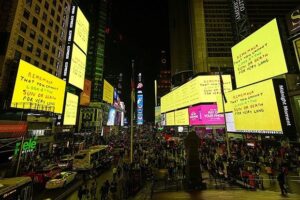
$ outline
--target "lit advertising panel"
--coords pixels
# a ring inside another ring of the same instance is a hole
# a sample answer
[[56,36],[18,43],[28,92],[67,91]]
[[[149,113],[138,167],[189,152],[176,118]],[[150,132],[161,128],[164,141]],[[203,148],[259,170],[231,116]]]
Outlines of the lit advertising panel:
[[269,80],[235,90],[229,93],[231,95],[230,102],[231,106],[232,104],[234,118],[235,128],[237,132],[259,133],[268,134],[281,134],[294,131],[295,127],[290,105],[288,98],[287,91],[284,79],[276,79],[272,80]]
[[238,88],[244,86],[273,77],[286,73],[288,72],[287,67],[283,50],[279,31],[276,19],[274,19],[243,40],[239,43],[232,47],[232,53],[235,75],[236,80],[236,84]]
[[189,121],[190,125],[219,125],[224,124],[224,115],[218,113],[217,105],[216,104],[212,104],[210,105],[201,105],[189,108]]
[[175,125],[175,121],[174,117],[175,119],[174,112],[168,112],[170,113],[166,113],[166,126],[174,126]]
[[111,106],[109,110],[108,117],[107,126],[114,126],[115,125],[114,122],[115,124],[116,113],[116,109],[112,107]]
[[161,113],[160,106],[156,106],[158,107],[155,107],[155,113],[154,111],[155,115],[155,123],[156,125],[160,123],[161,121]]
[[225,99],[221,96],[223,95],[218,96],[217,99],[217,103],[216,101],[217,105],[218,113],[222,113],[224,112],[224,108],[222,107],[225,107],[225,112],[232,112],[232,107],[229,100],[230,98],[230,94],[229,96],[226,92],[225,95],[227,102],[225,102]]
[[[199,76],[188,82],[171,92],[167,94],[161,98],[161,112],[164,113],[173,110],[193,105],[201,103],[210,103],[217,102],[217,96],[221,96],[220,77],[219,75],[207,75],[205,76]],[[223,82],[224,92],[232,91],[231,75],[222,75]]]
[[75,125],[76,123],[77,116],[78,104],[78,96],[67,92],[66,99],[65,107],[64,116],[63,124],[66,125]]
[[73,43],[72,54],[71,63],[69,77],[69,83],[77,87],[82,90],[84,85],[85,72],[86,62],[86,55],[74,44]]
[[91,90],[91,81],[86,79],[85,78],[84,84],[84,88],[80,95],[80,105],[87,106],[88,106],[90,102]]
[[290,35],[292,35],[298,32],[300,32],[300,6],[290,12],[286,17],[287,24]]
[[75,27],[74,42],[82,49],[85,54],[87,54],[88,41],[89,31],[89,23],[86,18],[82,12],[79,7],[77,7],[76,22]]
[[27,62],[20,60],[19,67],[17,75],[12,99],[11,103],[11,107],[15,108],[28,109],[33,109],[52,112],[56,113],[61,114],[63,109],[64,96],[66,84],[64,81],[51,74],[44,71]]
[[103,90],[103,101],[104,101],[110,104],[113,104],[114,90],[113,86],[110,83],[105,80],[104,79]]
[[175,111],[175,125],[179,125],[177,126],[184,125],[189,125],[189,119],[188,108],[184,109],[178,110]]
[[300,37],[298,38],[293,41],[294,49],[298,65],[300,71]]
[[143,94],[138,94],[137,97],[137,123],[138,125],[142,125],[143,123]]

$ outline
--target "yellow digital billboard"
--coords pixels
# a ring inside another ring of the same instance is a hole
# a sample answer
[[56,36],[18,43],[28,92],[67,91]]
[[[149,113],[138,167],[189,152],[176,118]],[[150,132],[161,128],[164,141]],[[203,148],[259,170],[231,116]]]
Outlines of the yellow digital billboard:
[[75,27],[74,42],[82,49],[85,54],[87,54],[88,41],[89,29],[89,23],[86,18],[82,12],[79,7],[77,7],[76,22]]
[[179,125],[177,126],[184,125],[189,125],[189,117],[188,108],[184,109],[178,110],[175,111],[175,125]]
[[[217,102],[217,96],[221,96],[220,77],[219,75],[207,75],[205,76],[198,76],[190,81],[181,86],[173,91],[167,94],[161,98],[161,112],[164,113],[169,111],[174,110],[193,105],[201,103],[210,103]],[[222,75],[223,85],[225,93],[232,90],[231,75]]]
[[27,62],[20,60],[19,67],[16,79],[13,95],[11,103],[11,107],[15,108],[40,110],[53,112],[56,113],[61,114],[63,109],[63,105],[66,83],[62,80],[53,75],[42,70]]
[[104,79],[103,88],[103,101],[104,101],[110,104],[113,104],[113,100],[114,90],[113,86],[111,84],[105,80]]
[[166,113],[166,126],[174,126],[175,124],[175,119],[174,112],[168,112],[170,113]]
[[279,134],[283,132],[280,116],[278,103],[276,99],[276,95],[274,87],[273,80],[269,80],[262,82],[258,83],[245,87],[230,92],[230,104],[232,105],[236,132],[242,132],[265,133],[269,134],[271,133],[275,133]]
[[69,83],[77,87],[82,90],[83,90],[84,84],[85,75],[86,59],[86,55],[74,44],[73,43],[72,55],[71,59],[71,63],[69,75]]
[[231,48],[234,67],[237,88],[244,86],[260,81],[268,79],[288,72],[287,67],[285,59],[284,52],[282,47],[280,35],[276,19],[274,19],[255,32]]
[[78,102],[78,96],[71,93],[67,93],[66,98],[65,108],[64,115],[63,124],[66,125],[75,125],[76,123],[77,116]]

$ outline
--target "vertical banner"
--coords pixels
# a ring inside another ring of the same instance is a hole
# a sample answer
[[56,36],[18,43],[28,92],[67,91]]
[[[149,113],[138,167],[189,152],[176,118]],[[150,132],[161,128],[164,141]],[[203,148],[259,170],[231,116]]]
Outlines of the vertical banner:
[[142,94],[138,94],[137,97],[137,123],[138,125],[142,125],[143,123],[143,94],[141,93]]

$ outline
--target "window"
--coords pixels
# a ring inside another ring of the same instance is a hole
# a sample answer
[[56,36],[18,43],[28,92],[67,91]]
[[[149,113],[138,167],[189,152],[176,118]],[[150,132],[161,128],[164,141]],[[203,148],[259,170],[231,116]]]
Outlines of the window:
[[22,36],[18,36],[17,45],[23,47],[24,43],[24,38]]
[[20,52],[16,50],[14,55],[14,59],[19,60],[21,57],[21,52]]
[[25,61],[30,62],[31,60],[32,59],[28,56],[25,56]]
[[53,65],[54,63],[54,58],[52,56],[50,59],[50,64]]
[[60,16],[58,14],[56,19],[59,24],[60,21]]
[[35,60],[34,63],[34,64],[37,68],[39,66],[39,62]]
[[28,20],[30,16],[30,12],[29,11],[25,9],[23,13],[23,17]]
[[38,42],[41,46],[43,43],[43,38],[40,34],[38,37]]
[[52,46],[52,53],[55,54],[56,50],[55,46]]
[[28,41],[27,50],[27,51],[32,52],[33,50],[33,44],[29,42]]
[[43,63],[42,65],[42,69],[45,70],[46,68],[46,67]]
[[45,48],[49,50],[50,46],[50,43],[47,41],[45,41]]
[[47,19],[47,15],[44,11],[42,18],[45,22]]
[[51,9],[51,14],[54,18],[55,12],[55,10],[53,9]]
[[49,4],[46,0],[44,6],[47,11],[49,8]]
[[48,54],[46,53],[44,53],[43,58],[43,60],[47,62],[48,58]]
[[40,7],[37,5],[35,5],[35,13],[38,14],[40,13]]
[[48,72],[51,73],[52,73],[53,70],[52,69],[48,69]]
[[47,32],[47,36],[51,39],[52,32],[49,30]]
[[58,12],[61,13],[62,9],[61,5],[59,5],[58,8]]
[[58,60],[56,63],[56,68],[58,69],[60,66],[60,62]]
[[62,42],[63,41],[59,40],[59,47],[62,48]]
[[60,58],[62,54],[60,50],[59,52],[58,50],[57,57]]
[[27,4],[30,8],[32,4],[32,0],[26,0],[26,6]]
[[45,25],[43,24],[41,24],[40,27],[41,32],[44,32],[45,30]]
[[65,21],[62,22],[62,26],[64,29],[66,24]]
[[30,38],[35,39],[35,35],[36,35],[35,31],[31,29],[30,32]]
[[53,20],[51,18],[49,21],[49,26],[52,27],[53,27]]
[[57,36],[55,34],[53,40],[56,44],[57,40]]
[[25,33],[26,33],[27,27],[27,25],[23,22],[21,22],[20,30]]
[[64,36],[64,31],[61,31],[60,37],[63,38]]
[[59,31],[59,29],[58,25],[55,25],[55,32],[58,33]]
[[40,57],[41,53],[41,49],[39,48],[37,48],[36,51],[36,56]]
[[37,27],[38,21],[36,17],[33,17],[32,22],[32,23],[35,27],[36,25]]

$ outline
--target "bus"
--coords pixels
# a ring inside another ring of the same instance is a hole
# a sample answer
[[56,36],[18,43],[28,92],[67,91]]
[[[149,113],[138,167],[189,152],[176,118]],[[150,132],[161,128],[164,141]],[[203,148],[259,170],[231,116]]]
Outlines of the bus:
[[101,167],[105,168],[109,166],[111,161],[111,159],[108,152],[108,145],[96,145],[98,146],[93,146],[88,149],[82,150],[75,154],[73,162],[73,170],[80,171],[90,170],[95,169]]
[[15,177],[13,178],[8,178],[0,179],[0,200],[32,200],[33,198],[33,188],[32,179],[29,177]]

